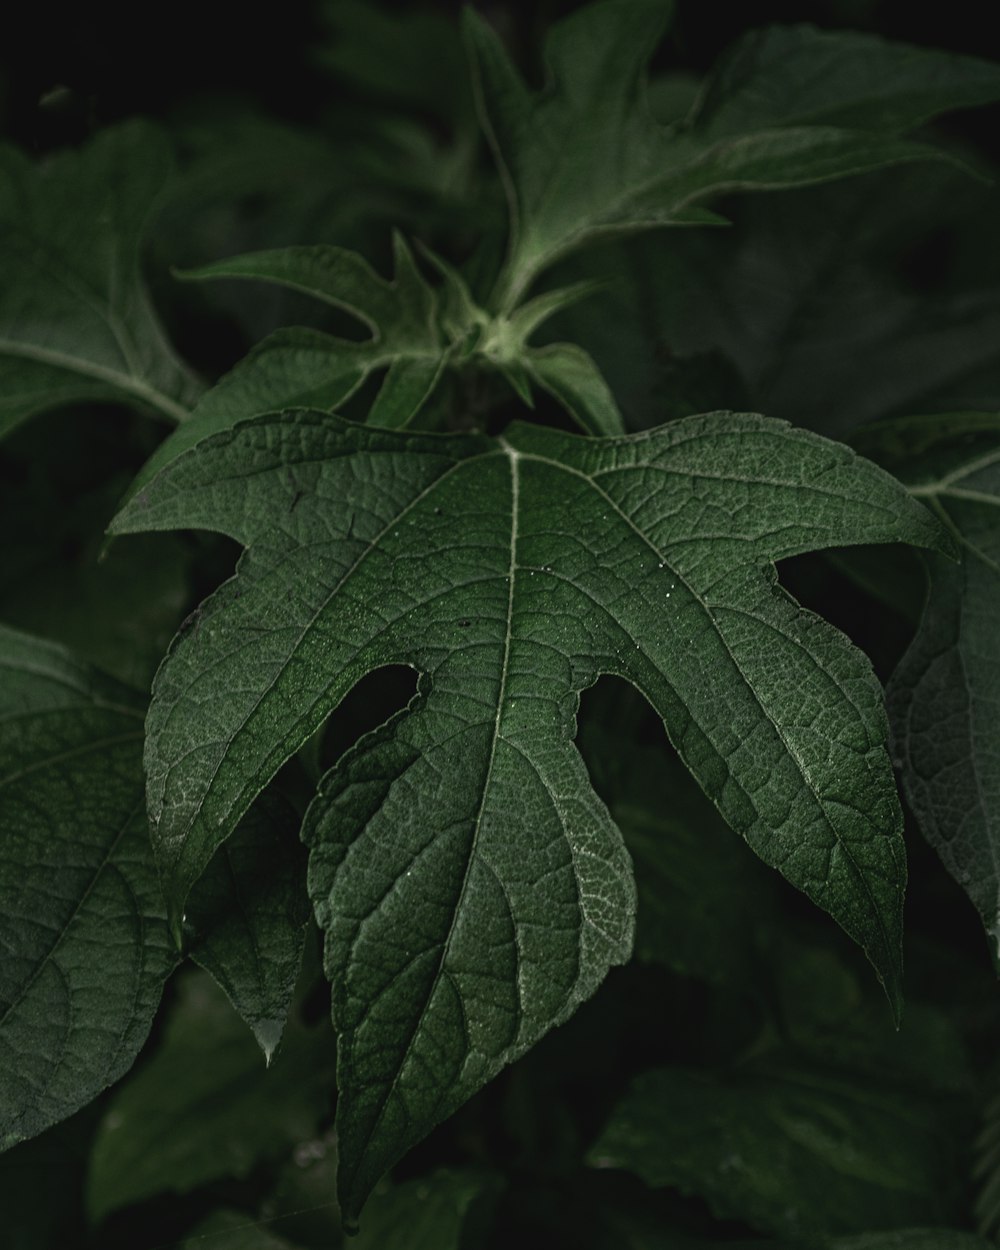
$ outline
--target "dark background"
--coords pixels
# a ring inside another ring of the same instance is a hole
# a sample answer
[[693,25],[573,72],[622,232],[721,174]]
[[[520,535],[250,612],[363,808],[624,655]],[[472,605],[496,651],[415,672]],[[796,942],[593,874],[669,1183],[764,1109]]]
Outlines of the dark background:
[[[279,119],[307,125],[316,121],[338,87],[317,62],[316,52],[327,39],[322,0],[289,0],[260,6],[180,0],[167,6],[29,3],[5,5],[0,22],[0,134],[27,148],[40,151],[82,137],[91,129],[139,113],[163,118],[192,97],[221,94],[248,97]],[[995,59],[1000,53],[995,31],[997,7],[992,3],[902,4],[878,0],[747,0],[739,5],[700,0],[679,0],[674,25],[657,59],[665,67],[705,72],[727,44],[748,29],[775,22],[812,22],[820,26],[870,31],[890,38]],[[523,48],[538,45],[537,33],[553,19],[581,6],[561,0],[541,0],[537,3],[478,3],[474,5]],[[1000,113],[997,108],[979,110],[962,125],[996,152]],[[387,10],[456,13],[463,7],[452,0],[387,5]]]

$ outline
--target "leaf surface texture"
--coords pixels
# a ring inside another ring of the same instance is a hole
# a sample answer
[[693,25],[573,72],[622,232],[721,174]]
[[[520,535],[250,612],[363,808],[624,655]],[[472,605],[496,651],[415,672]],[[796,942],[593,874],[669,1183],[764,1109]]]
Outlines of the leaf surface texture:
[[175,963],[148,834],[141,765],[143,701],[128,688],[73,659],[65,649],[0,628],[0,1043],[0,1149],[35,1135],[83,1106],[130,1068],[147,1035],[166,978]]
[[841,446],[753,415],[712,414],[625,439],[585,439],[516,424],[502,437],[405,435],[307,412],[256,418],[178,458],[120,513],[115,530],[202,526],[227,532],[247,548],[237,575],[201,606],[159,672],[147,725],[148,794],[157,854],[175,910],[259,790],[368,670],[405,663],[421,674],[417,697],[407,710],[357,744],[324,779],[302,832],[310,848],[310,894],[323,929],[340,1045],[341,1188],[348,1216],[395,1158],[592,993],[631,948],[635,890],[626,850],[572,743],[579,693],[606,672],[632,681],[659,712],[682,759],[734,828],[860,942],[896,1001],[904,862],[880,689],[865,658],[824,621],[803,611],[776,587],[772,561],[823,546],[896,540],[941,543],[937,524],[894,480]]

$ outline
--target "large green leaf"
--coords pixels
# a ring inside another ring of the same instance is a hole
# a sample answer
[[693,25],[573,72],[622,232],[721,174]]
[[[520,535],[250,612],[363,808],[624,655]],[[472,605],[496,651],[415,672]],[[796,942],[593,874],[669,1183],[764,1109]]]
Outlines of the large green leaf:
[[1000,97],[1000,68],[985,62],[918,51],[873,39],[800,27],[749,38],[724,62],[686,123],[667,128],[654,121],[645,98],[645,68],[669,21],[672,7],[661,0],[603,0],[585,7],[552,28],[546,49],[548,80],[540,93],[529,90],[513,67],[497,37],[483,21],[467,12],[466,31],[473,57],[483,119],[506,180],[512,220],[508,259],[494,298],[501,311],[510,310],[539,272],[559,257],[594,235],[713,220],[695,201],[730,190],[769,189],[820,182],[931,154],[931,150],[897,138],[897,134],[947,109]]
[[306,411],[261,417],[207,441],[170,464],[115,520],[114,531],[200,526],[226,531],[246,547],[237,575],[201,606],[161,667],[147,724],[148,795],[157,854],[176,917],[190,888],[258,791],[367,671],[396,662],[420,671],[419,694],[408,709],[359,743],[324,780],[303,832],[311,848],[310,891],[323,929],[339,1039],[341,1190],[348,1217],[395,1158],[581,1002],[631,949],[634,888],[626,851],[572,744],[577,696],[604,671],[631,680],[658,710],[682,758],[734,828],[861,943],[897,1005],[903,856],[880,688],[865,658],[824,621],[800,609],[775,584],[772,561],[823,546],[898,540],[940,544],[938,524],[891,478],[843,447],[754,415],[709,414],[628,439],[586,439],[515,424],[504,437],[405,435]]
[[918,632],[891,680],[889,694],[894,743],[906,795],[923,832],[977,908],[990,940],[995,960],[1000,964],[1000,736],[996,711],[1000,698],[1000,661],[996,625],[1000,609],[1000,420],[995,414],[950,414],[895,420],[868,428],[858,440],[897,472],[915,496],[931,504],[959,538],[961,564],[930,558],[930,594]]
[[95,1222],[120,1208],[166,1192],[183,1193],[222,1176],[246,1176],[258,1161],[288,1154],[298,1142],[311,1139],[328,1110],[333,1064],[333,1042],[326,1027],[310,1031],[297,1024],[272,1064],[266,1068],[257,1047],[223,995],[204,974],[190,973],[179,982],[179,992],[159,1047],[149,1061],[115,1092],[107,1107],[93,1145],[88,1183],[88,1209]]
[[74,402],[113,401],[139,407],[176,422],[185,420],[201,388],[168,344],[151,306],[141,277],[140,248],[147,219],[170,171],[170,154],[160,133],[148,124],[135,122],[99,133],[84,150],[63,153],[36,167],[12,147],[0,147],[0,359],[0,435],[36,412]]
[[127,688],[80,663],[61,648],[0,627],[0,1039],[0,1150],[34,1135],[83,1106],[130,1067],[146,1037],[167,976],[176,961],[169,939],[161,895],[148,839],[141,766],[143,700]]
[[223,1208],[215,1212],[197,1225],[188,1236],[176,1244],[175,1250],[206,1250],[206,1246],[213,1250],[298,1250],[295,1246],[270,1227],[267,1221],[257,1221],[240,1211]]

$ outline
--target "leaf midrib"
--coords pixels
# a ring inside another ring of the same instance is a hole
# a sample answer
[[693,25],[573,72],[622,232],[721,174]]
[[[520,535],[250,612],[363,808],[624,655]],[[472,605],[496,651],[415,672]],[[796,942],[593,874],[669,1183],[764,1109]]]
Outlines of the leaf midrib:
[[57,754],[46,756],[12,773],[0,776],[0,789],[22,779],[30,774],[57,766],[67,760],[131,741],[141,742],[144,732],[140,729],[106,737],[84,743]]
[[[357,1155],[360,1162],[380,1127],[391,1098],[395,1094],[414,1041],[417,1036],[443,977],[447,974],[446,965],[451,943],[462,909],[474,862],[493,771],[506,694],[513,629],[513,619],[517,564],[517,545],[519,533],[519,497],[520,489],[518,463],[521,454],[501,437],[498,442],[509,462],[511,475],[511,507],[510,558],[508,568],[508,599],[503,653],[494,722],[489,755],[482,785],[482,796],[470,839],[466,863],[459,894],[454,907],[447,935],[441,945],[437,968],[418,1017],[402,1052],[402,1057],[373,1122],[365,1137],[364,1145]],[[522,1014],[518,987],[518,1015]],[[466,1041],[470,1041],[466,1030]]]
[[9,356],[27,359],[112,385],[143,400],[178,424],[185,422],[190,417],[190,411],[137,375],[123,372],[71,354],[29,343],[0,338],[0,352]]

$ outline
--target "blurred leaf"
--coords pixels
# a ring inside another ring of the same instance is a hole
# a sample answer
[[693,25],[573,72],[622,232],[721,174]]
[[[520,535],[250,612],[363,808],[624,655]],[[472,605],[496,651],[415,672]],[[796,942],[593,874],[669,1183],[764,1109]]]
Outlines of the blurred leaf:
[[[245,107],[199,99],[183,106],[170,127],[183,162],[159,204],[152,241],[165,265],[189,270],[220,256],[333,239],[354,247],[380,243],[388,228],[380,217],[372,220],[373,197],[365,188],[344,136],[331,136],[283,123]],[[180,301],[184,316],[203,328],[205,310],[221,312],[237,325],[251,344],[282,325],[303,321],[305,300],[278,286],[249,289],[226,283],[207,285],[196,293],[175,283],[159,294]],[[222,369],[242,346],[237,342],[216,365],[216,353],[226,353],[226,327],[210,326],[209,335],[196,337],[188,349],[206,352],[205,368]],[[393,224],[395,204],[382,206]]]
[[995,101],[1000,93],[1000,66],[990,61],[884,41],[876,36],[849,31],[825,31],[809,25],[772,27],[747,34],[720,60],[695,110],[695,123],[713,136],[743,133],[767,128],[804,125],[828,125],[893,133],[912,130],[943,112]]
[[654,122],[646,102],[645,68],[671,17],[671,5],[659,0],[604,0],[583,7],[553,27],[544,50],[548,76],[542,92],[529,91],[489,26],[467,10],[465,23],[483,121],[505,180],[510,203],[510,245],[493,306],[509,312],[538,274],[562,255],[599,234],[720,220],[694,206],[696,201],[731,190],[770,189],[820,182],[934,154],[932,150],[898,139],[895,134],[947,109],[1000,98],[1000,66],[896,45],[870,37],[824,32],[806,26],[747,38],[711,78],[691,118],[682,126],[667,129]]
[[586,432],[599,435],[612,435],[625,432],[622,419],[611,391],[591,357],[576,344],[563,343],[525,351],[521,361],[526,372],[542,389],[552,394]]
[[461,1250],[465,1247],[483,1244],[481,1227],[478,1236],[469,1237],[483,1211],[495,1197],[500,1185],[499,1177],[480,1171],[442,1170],[395,1185],[385,1181],[376,1188],[365,1208],[358,1238],[350,1243],[360,1250]]
[[62,648],[0,626],[0,952],[0,1151],[36,1134],[79,1109],[129,1069],[146,1038],[166,979],[175,962],[149,843],[142,776],[143,700],[131,690],[81,663]]
[[273,1221],[273,1226],[294,1242],[324,1250],[340,1244],[342,1237],[339,1203],[336,1198],[337,1142],[335,1130],[331,1127],[321,1134],[296,1145],[290,1158],[282,1164],[276,1175],[274,1184],[259,1206],[259,1215]]
[[196,1226],[188,1236],[169,1250],[297,1250],[294,1245],[269,1228],[267,1222],[256,1221],[239,1211],[223,1209],[215,1212]]
[[774,946],[771,964],[782,1033],[787,1042],[810,1060],[878,1080],[908,1083],[926,1093],[957,1101],[970,1095],[975,1087],[970,1059],[956,1020],[944,1010],[910,999],[899,1029],[888,1028],[882,998],[857,976],[831,948],[805,944],[801,937],[788,935]]
[[1000,657],[996,626],[1000,611],[1000,416],[974,413],[898,419],[866,430],[861,441],[905,481],[913,495],[931,505],[959,538],[962,558],[958,564],[939,558],[928,560],[932,586],[919,630],[889,683],[889,708],[904,790],[922,831],[977,908],[989,938],[995,962],[1000,965],[1000,727],[996,713],[1000,697]]
[[717,1217],[743,1220],[759,1230],[791,1237],[894,1227],[904,1223],[946,1221],[954,1212],[959,1177],[955,1142],[942,1130],[945,1122],[939,1103],[920,1089],[776,1053],[729,1072],[714,1073],[678,1067],[648,1072],[633,1082],[588,1156],[591,1166],[628,1168],[652,1186],[670,1186],[706,1199]]
[[160,668],[147,727],[146,765],[153,837],[176,917],[196,879],[259,791],[368,671],[406,663],[422,675],[408,708],[362,739],[326,776],[305,820],[310,892],[325,939],[340,1049],[341,1198],[349,1215],[401,1154],[586,1000],[631,947],[634,884],[621,835],[591,788],[572,740],[577,695],[605,671],[632,681],[659,712],[690,770],[756,852],[830,913],[865,951],[898,1011],[903,863],[901,820],[885,747],[881,690],[865,658],[828,624],[777,591],[771,562],[815,547],[902,539],[937,544],[943,532],[893,479],[836,444],[753,415],[713,414],[632,438],[585,439],[534,426],[510,425],[502,438],[406,434],[301,411],[248,421],[175,459],[118,514],[115,531],[202,526],[231,534],[246,548],[237,574],[203,605]]
[[110,1100],[94,1141],[86,1202],[95,1224],[112,1212],[164,1192],[184,1193],[219,1177],[246,1177],[257,1162],[282,1156],[298,1142],[311,1138],[329,1111],[334,1049],[328,1028],[287,1028],[284,1044],[269,1067],[265,1067],[258,1048],[225,997],[207,976],[190,972],[177,981],[178,994],[158,1048]]
[[975,1210],[980,1231],[991,1236],[995,1243],[1000,1226],[1000,1097],[995,1094],[984,1107],[980,1131],[976,1139],[974,1175],[978,1183]]
[[301,819],[287,799],[273,787],[260,796],[228,841],[220,848],[193,889],[188,902],[188,953],[225,991],[235,1009],[251,1028],[269,1065],[284,1029],[300,968],[310,910],[305,879],[305,851],[297,837]]
[[422,110],[445,127],[476,126],[470,79],[456,23],[443,13],[427,10],[397,12],[366,0],[328,0],[320,6],[320,18],[331,34],[330,42],[317,50],[316,57],[343,82],[406,111]]
[[920,165],[820,189],[806,189],[761,200],[743,196],[729,207],[736,225],[727,232],[674,231],[607,245],[552,275],[565,283],[586,273],[606,281],[601,298],[559,315],[549,335],[574,338],[592,355],[632,426],[646,426],[693,412],[725,408],[758,410],[835,436],[877,418],[916,411],[992,404],[1000,384],[1000,291],[988,285],[972,285],[975,273],[942,289],[930,280],[935,257],[947,263],[955,248],[973,240],[981,252],[992,253],[997,192],[947,168]]
[[829,1244],[828,1250],[994,1250],[995,1244],[971,1233],[957,1231],[950,1229],[938,1229],[924,1228],[862,1235],[854,1237],[840,1238]]
[[147,217],[170,172],[170,155],[162,135],[148,123],[133,122],[102,132],[79,152],[65,152],[36,167],[12,147],[0,148],[0,266],[5,278],[0,293],[0,435],[37,412],[71,403],[111,400],[148,410],[175,423],[185,420],[201,388],[170,347],[152,309],[141,276],[139,253]]
[[[114,544],[103,558],[97,540],[90,542],[74,561],[64,560],[58,577],[49,562],[8,589],[0,599],[0,612],[9,625],[53,639],[70,647],[76,654],[137,689],[148,690],[154,673],[190,602],[192,549],[182,541],[140,541]],[[101,518],[105,523],[110,511]]]
[[334,108],[329,124],[340,133],[348,130],[356,136],[358,166],[386,194],[401,193],[391,223],[398,227],[407,225],[428,241],[428,230],[435,232],[439,244],[452,243],[474,229],[502,229],[502,205],[491,184],[484,184],[480,170],[482,141],[474,104],[469,70],[456,22],[446,13],[416,9],[402,11],[361,0],[327,0],[319,14],[331,34],[330,42],[317,51],[317,59],[334,73],[340,98],[348,87],[355,98]]

